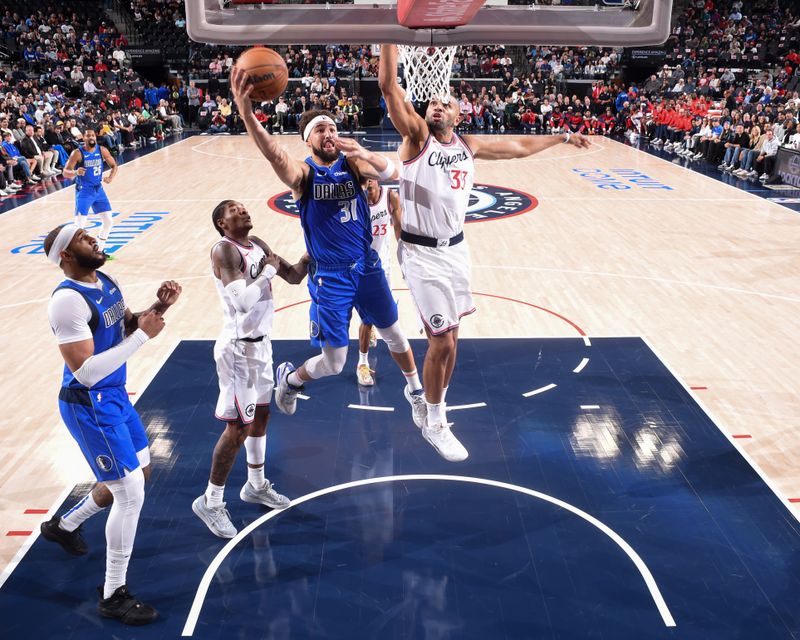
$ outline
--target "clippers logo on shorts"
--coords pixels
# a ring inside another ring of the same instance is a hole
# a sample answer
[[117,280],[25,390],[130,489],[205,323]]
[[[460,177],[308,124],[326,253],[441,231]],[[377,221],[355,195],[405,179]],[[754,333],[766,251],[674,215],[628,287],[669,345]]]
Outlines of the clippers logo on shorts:
[[[540,202],[532,195],[516,189],[484,184],[475,184],[470,194],[466,219],[467,223],[479,222],[502,219],[527,213],[536,208]],[[299,217],[299,213],[289,190],[276,195],[269,199],[268,206],[276,212],[295,217]],[[397,188],[397,183],[385,183],[383,187]]]
[[111,471],[113,464],[111,458],[105,455],[100,455],[96,457],[95,461],[99,469],[105,472]]
[[437,329],[441,328],[444,324],[444,320],[442,315],[438,314],[434,314],[434,315],[430,317],[430,323],[433,328]]
[[247,405],[245,409],[245,413],[246,417],[251,418],[254,416],[255,410],[255,405],[251,403]]

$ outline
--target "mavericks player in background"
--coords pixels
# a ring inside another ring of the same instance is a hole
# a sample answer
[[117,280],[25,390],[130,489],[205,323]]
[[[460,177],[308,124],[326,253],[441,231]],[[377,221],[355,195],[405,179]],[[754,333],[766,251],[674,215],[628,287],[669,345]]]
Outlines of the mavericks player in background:
[[[391,287],[389,250],[390,244],[388,239],[392,229],[396,240],[399,239],[402,211],[397,192],[381,185],[377,180],[369,179],[367,183],[366,193],[369,206],[372,238],[372,248],[380,258],[387,281]],[[359,384],[363,386],[374,386],[374,379],[368,361],[369,348],[376,345],[375,333],[372,325],[362,322],[359,331],[359,359],[357,367],[357,379]]]
[[375,325],[405,377],[404,395],[411,404],[415,424],[421,427],[425,417],[425,403],[411,348],[399,326],[396,306],[377,255],[371,247],[372,236],[369,224],[369,209],[363,189],[368,179],[390,180],[396,176],[396,170],[391,162],[381,155],[367,151],[354,140],[339,138],[333,114],[323,110],[307,110],[299,121],[299,132],[312,154],[303,162],[289,157],[284,149],[259,124],[253,113],[247,74],[234,66],[231,71],[231,89],[249,134],[278,176],[291,190],[300,212],[307,250],[311,258],[308,285],[312,301],[310,311],[312,344],[322,350],[321,354],[311,358],[297,369],[290,363],[283,363],[277,368],[275,402],[279,410],[288,415],[295,414],[298,393],[306,382],[340,373],[345,365],[349,340],[349,325],[354,307],[365,322]]
[[224,487],[240,447],[245,445],[249,479],[239,492],[243,501],[280,509],[289,506],[289,499],[278,493],[265,477],[266,430],[273,387],[271,333],[274,310],[271,281],[276,275],[293,284],[301,283],[307,272],[309,257],[305,256],[294,266],[276,254],[260,239],[250,234],[253,226],[249,213],[242,203],[225,199],[212,211],[212,223],[222,238],[211,250],[212,271],[223,310],[223,326],[214,350],[220,390],[215,415],[227,424],[214,449],[209,482],[205,493],[194,501],[192,508],[214,534],[223,538],[233,538],[237,532],[223,501]]
[[157,618],[154,608],[137,600],[126,588],[126,574],[144,498],[144,485],[150,470],[150,456],[144,427],[126,392],[126,360],[148,340],[158,335],[164,327],[163,313],[178,299],[182,288],[173,281],[164,282],[157,291],[157,301],[145,313],[133,314],[126,306],[117,282],[98,270],[107,259],[93,237],[73,224],[66,224],[51,231],[43,243],[47,257],[63,270],[65,278],[54,291],[48,309],[49,320],[65,362],[59,407],[62,418],[100,484],[62,517],[55,516],[40,527],[44,538],[60,544],[70,553],[83,556],[87,550],[78,527],[84,521],[105,507],[111,505],[106,525],[107,554],[105,579],[98,607],[100,614],[131,625],[147,624]]
[[[107,149],[97,144],[96,132],[90,128],[84,132],[84,145],[74,150],[68,160],[63,172],[64,177],[76,180],[76,203],[74,224],[81,228],[85,228],[88,214],[90,210],[101,218],[102,226],[97,238],[100,250],[104,249],[113,225],[111,205],[103,189],[103,183],[110,184],[116,175],[118,167],[113,157]],[[110,174],[103,179],[104,163],[111,169]]]
[[459,322],[461,317],[475,311],[471,293],[471,262],[468,248],[464,240],[463,226],[475,175],[474,158],[490,160],[526,157],[560,143],[567,143],[582,148],[590,146],[588,139],[579,134],[531,136],[498,139],[479,136],[459,136],[454,130],[461,120],[459,105],[452,97],[445,103],[435,100],[429,102],[424,120],[417,114],[397,81],[397,45],[384,45],[381,49],[379,84],[393,124],[402,136],[399,154],[403,164],[400,176],[400,196],[403,208],[402,228],[398,256],[402,271],[425,326],[429,342],[423,372],[427,411],[427,421],[422,434],[447,460],[459,461],[467,458],[468,452],[452,433],[445,417],[445,397],[455,365]]

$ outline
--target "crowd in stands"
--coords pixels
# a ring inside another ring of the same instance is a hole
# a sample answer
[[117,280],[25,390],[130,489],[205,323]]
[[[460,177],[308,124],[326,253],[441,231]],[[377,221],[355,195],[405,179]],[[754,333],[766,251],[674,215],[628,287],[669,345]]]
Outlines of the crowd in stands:
[[[800,13],[793,5],[757,0],[745,6],[741,0],[690,0],[676,21],[667,49],[686,53],[677,64],[666,66],[643,82],[621,85],[625,62],[622,50],[581,47],[537,47],[469,46],[459,48],[454,61],[451,85],[462,115],[461,129],[472,132],[550,133],[570,130],[590,135],[624,135],[632,142],[645,141],[694,161],[707,161],[742,177],[767,179],[779,144],[800,148],[797,122],[800,109],[800,54],[789,48],[773,63],[755,71],[718,63],[742,51],[768,49],[778,33],[783,44],[800,38]],[[99,142],[117,154],[127,148],[150,144],[190,127],[209,133],[240,133],[243,129],[237,110],[227,94],[227,76],[240,48],[199,45],[188,61],[185,76],[157,86],[142,79],[133,69],[126,51],[128,44],[98,0],[74,0],[68,10],[51,0],[32,0],[24,13],[7,10],[0,19],[4,43],[11,56],[0,72],[0,197],[57,178],[70,152],[80,146],[86,128],[96,128]],[[257,119],[272,133],[296,132],[298,120],[307,109],[330,109],[343,130],[353,131],[364,125],[364,105],[355,88],[360,81],[377,77],[378,53],[371,45],[299,45],[282,48],[292,81],[284,97],[255,105]],[[176,0],[129,0],[133,24],[159,25],[185,36],[184,4]],[[590,81],[587,95],[565,91],[570,80]]]

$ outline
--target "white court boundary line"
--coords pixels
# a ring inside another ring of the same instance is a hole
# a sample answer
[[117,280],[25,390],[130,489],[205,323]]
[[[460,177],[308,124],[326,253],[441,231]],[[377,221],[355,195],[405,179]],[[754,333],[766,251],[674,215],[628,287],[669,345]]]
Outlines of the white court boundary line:
[[[0,590],[13,572],[41,534],[40,528],[35,526],[32,533],[25,541],[0,574]],[[145,378],[141,388],[141,392],[137,391],[136,397],[131,400],[131,404],[135,404],[163,367],[182,341],[178,338],[154,368],[152,372]],[[75,485],[79,484],[95,482],[95,478],[87,478],[82,481],[77,481],[72,485],[65,488],[50,506],[46,515],[50,516],[54,515],[58,508],[67,498],[72,491]],[[63,428],[63,424],[59,422],[59,426]]]
[[598,519],[571,504],[549,495],[517,485],[483,478],[434,474],[412,474],[371,478],[344,483],[316,491],[292,500],[288,508],[279,511],[273,510],[261,516],[239,532],[236,536],[228,541],[208,566],[199,585],[184,627],[182,633],[184,637],[193,636],[211,581],[222,563],[236,545],[262,524],[300,504],[331,493],[356,487],[386,482],[405,481],[447,481],[479,484],[517,492],[542,500],[571,512],[597,528],[619,546],[628,556],[639,571],[661,616],[666,627],[676,627],[675,622],[651,572],[636,551],[617,533]]
[[662,355],[644,336],[639,336],[644,343],[659,360],[690,396],[723,435],[772,491],[785,507],[794,519],[800,522],[800,515],[792,509],[788,498],[750,456],[742,446],[738,440],[734,439],[732,435],[726,432],[722,427],[723,423],[717,418],[701,400],[699,396],[687,385]]

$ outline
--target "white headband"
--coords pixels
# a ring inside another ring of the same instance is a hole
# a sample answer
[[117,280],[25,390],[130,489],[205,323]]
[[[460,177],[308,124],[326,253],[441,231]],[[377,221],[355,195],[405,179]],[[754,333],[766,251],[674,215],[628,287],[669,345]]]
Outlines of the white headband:
[[60,267],[61,259],[60,253],[68,247],[75,235],[80,229],[78,226],[72,223],[69,223],[62,226],[47,256],[52,262]]
[[315,117],[308,123],[304,129],[303,134],[303,140],[306,142],[311,132],[316,125],[322,122],[332,124],[335,128],[336,124],[329,116],[323,114]]

